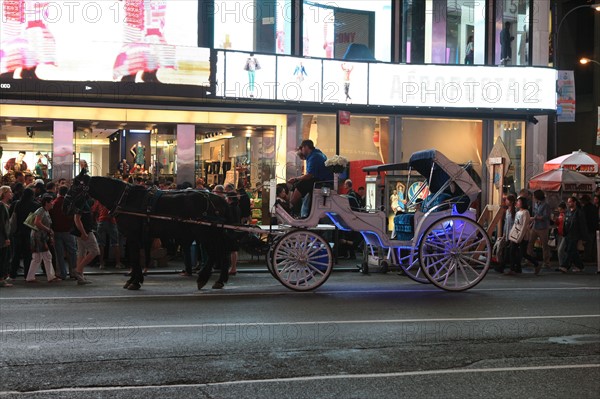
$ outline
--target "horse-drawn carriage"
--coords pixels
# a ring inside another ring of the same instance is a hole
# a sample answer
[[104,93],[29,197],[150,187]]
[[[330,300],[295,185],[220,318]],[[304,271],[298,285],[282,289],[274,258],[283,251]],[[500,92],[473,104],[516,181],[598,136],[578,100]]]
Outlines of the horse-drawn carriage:
[[313,190],[310,216],[305,219],[294,219],[277,205],[274,210],[279,219],[290,227],[286,235],[274,238],[274,245],[268,257],[268,265],[271,272],[284,285],[295,290],[309,290],[317,288],[325,282],[331,273],[333,261],[332,252],[328,243],[318,232],[309,230],[317,225],[322,218],[328,217],[339,230],[360,232],[370,252],[375,253],[376,249],[383,250],[388,265],[401,267],[410,278],[423,283],[430,282],[440,288],[451,291],[461,291],[473,287],[483,279],[489,268],[491,257],[491,243],[485,231],[475,220],[475,212],[469,207],[481,191],[467,171],[470,165],[462,167],[449,160],[438,151],[428,150],[413,154],[408,163],[380,165],[364,168],[367,173],[380,173],[403,170],[409,170],[407,188],[413,171],[419,172],[423,181],[420,187],[429,189],[429,196],[418,206],[416,201],[420,193],[416,191],[403,207],[408,211],[395,216],[395,233],[392,238],[387,232],[387,216],[382,210],[368,211],[353,211],[347,198],[326,187]]
[[[203,242],[216,258],[223,248],[220,244],[228,239],[224,231],[235,231],[269,235],[271,244],[267,257],[268,270],[286,287],[299,291],[308,291],[320,287],[330,276],[333,266],[333,257],[330,244],[320,233],[329,227],[318,224],[326,217],[340,230],[360,232],[371,252],[382,249],[389,264],[401,267],[409,277],[420,282],[430,282],[447,291],[461,291],[473,287],[483,279],[489,268],[491,256],[491,244],[485,230],[475,222],[474,212],[469,207],[481,191],[464,168],[450,161],[436,150],[415,153],[407,164],[390,164],[364,168],[369,174],[408,169],[410,178],[413,169],[426,181],[430,195],[421,205],[421,209],[415,209],[417,192],[404,207],[408,212],[396,216],[398,229],[393,239],[387,232],[387,215],[381,210],[368,211],[351,209],[348,198],[327,187],[315,188],[312,193],[311,209],[308,218],[296,219],[276,204],[272,209],[281,225],[263,227],[231,225],[225,217],[227,205],[223,199],[215,195],[191,190],[149,194],[141,188],[128,185],[118,180],[79,174],[65,200],[66,207],[75,208],[90,195],[117,215],[119,227],[135,238],[165,234],[190,242]],[[141,269],[134,265],[134,273],[127,287],[137,289],[143,280]],[[142,247],[143,239],[137,243]]]

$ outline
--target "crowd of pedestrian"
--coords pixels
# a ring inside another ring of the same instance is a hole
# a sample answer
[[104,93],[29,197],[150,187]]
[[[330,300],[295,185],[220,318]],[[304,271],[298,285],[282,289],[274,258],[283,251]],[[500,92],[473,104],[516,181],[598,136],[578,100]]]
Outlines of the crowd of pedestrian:
[[[591,198],[587,193],[579,197],[575,195],[569,196],[565,202],[561,202],[555,210],[551,209],[542,190],[533,191],[533,199],[529,190],[521,190],[518,197],[509,193],[504,199],[505,212],[502,231],[496,242],[496,262],[495,271],[511,275],[522,273],[523,258],[534,266],[534,273],[538,275],[543,267],[550,270],[550,262],[552,255],[552,249],[556,249],[558,264],[556,270],[565,273],[569,272],[580,273],[584,268],[584,261],[593,262],[596,258],[596,232],[600,230],[600,187]],[[536,246],[541,248],[542,257],[541,264],[536,255]],[[532,199],[533,203],[530,210],[528,205]]]

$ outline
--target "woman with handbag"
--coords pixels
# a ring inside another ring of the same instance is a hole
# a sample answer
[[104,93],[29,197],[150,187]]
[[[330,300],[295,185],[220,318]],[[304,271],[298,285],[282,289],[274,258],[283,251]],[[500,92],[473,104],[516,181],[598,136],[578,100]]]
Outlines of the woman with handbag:
[[0,287],[10,287],[13,285],[6,281],[7,276],[8,278],[10,259],[10,243],[9,204],[12,198],[12,189],[8,186],[2,186],[0,189]]
[[507,263],[509,263],[510,242],[508,238],[513,227],[516,214],[516,207],[515,209],[516,198],[514,194],[509,194],[506,198],[505,202],[506,206],[502,236],[497,239],[500,241],[498,253],[498,265],[493,269],[499,273],[503,273]]
[[537,260],[527,254],[528,238],[530,227],[530,215],[528,209],[527,199],[523,197],[519,197],[516,202],[516,207],[517,211],[515,217],[514,223],[509,235],[510,247],[510,270],[505,274],[512,275],[522,273],[521,265],[521,261],[523,257],[533,263],[535,267],[535,275],[539,274],[540,266]]
[[55,276],[50,249],[54,234],[51,228],[51,218],[49,212],[53,205],[53,198],[49,195],[44,195],[41,200],[42,206],[34,212],[34,225],[37,229],[31,229],[31,245],[32,259],[26,279],[27,282],[37,282],[35,275],[42,261],[46,272],[47,279],[49,283],[62,281],[61,279]]

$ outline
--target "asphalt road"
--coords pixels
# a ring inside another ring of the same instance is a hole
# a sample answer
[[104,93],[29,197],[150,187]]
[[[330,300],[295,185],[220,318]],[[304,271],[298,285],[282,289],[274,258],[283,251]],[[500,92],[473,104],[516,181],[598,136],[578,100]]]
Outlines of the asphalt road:
[[490,273],[482,283],[468,292],[450,293],[391,274],[334,273],[327,283],[315,292],[297,293],[285,289],[267,273],[239,273],[224,290],[196,290],[195,280],[172,275],[149,276],[142,291],[132,292],[121,289],[125,278],[120,275],[96,276],[91,286],[76,286],[73,282],[28,284],[17,282],[17,286],[0,290],[0,398],[318,398],[478,398],[599,398],[600,389],[600,277],[589,270],[587,274],[569,275],[547,272],[538,277],[528,273],[514,278]]

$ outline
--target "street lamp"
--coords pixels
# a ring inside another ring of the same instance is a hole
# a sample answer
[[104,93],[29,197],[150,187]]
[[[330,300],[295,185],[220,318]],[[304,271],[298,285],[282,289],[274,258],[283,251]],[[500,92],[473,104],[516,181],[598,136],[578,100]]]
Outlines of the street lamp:
[[597,61],[592,59],[587,58],[583,57],[585,58],[582,58],[578,61],[583,65],[585,65],[589,63],[593,63],[599,65],[600,67],[600,62]]
[[595,4],[588,5],[581,5],[573,8],[566,13],[561,19],[559,23],[556,31],[554,51],[554,67],[558,70],[558,54],[559,34],[562,26],[565,20],[570,14],[579,9],[584,8],[593,8],[595,11],[600,12],[600,2]]
[[[558,59],[559,37],[560,30],[566,18],[572,13],[577,10],[584,8],[593,8],[596,12],[600,12],[600,2],[595,4],[590,4],[577,6],[568,11],[561,19],[555,32],[554,33],[554,42],[553,61],[553,65],[556,70],[559,70]],[[553,131],[554,155],[558,155],[558,115],[555,115],[554,118],[553,128],[554,132]],[[559,2],[555,2],[555,16],[556,14],[556,6]]]

